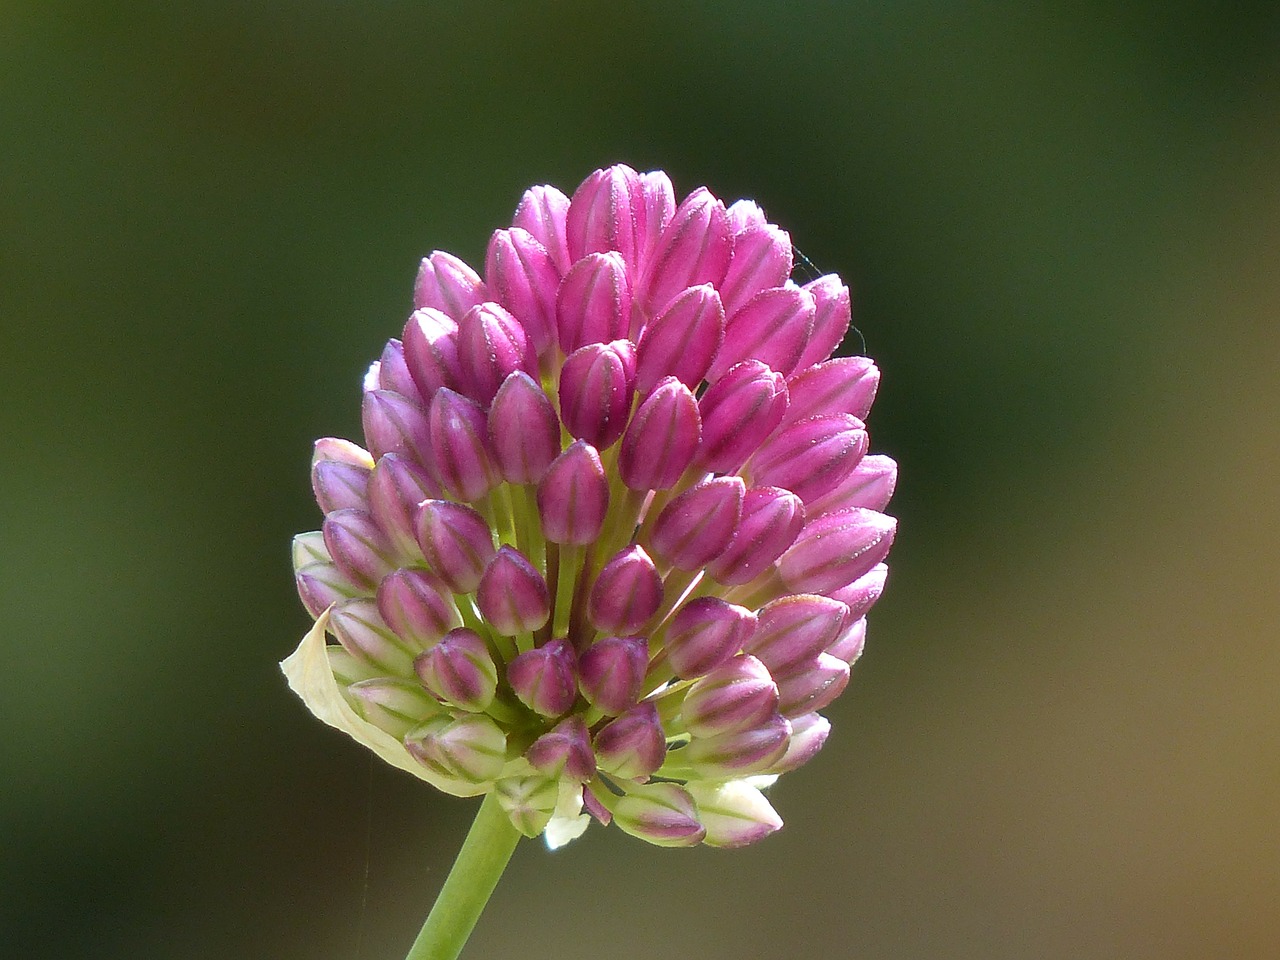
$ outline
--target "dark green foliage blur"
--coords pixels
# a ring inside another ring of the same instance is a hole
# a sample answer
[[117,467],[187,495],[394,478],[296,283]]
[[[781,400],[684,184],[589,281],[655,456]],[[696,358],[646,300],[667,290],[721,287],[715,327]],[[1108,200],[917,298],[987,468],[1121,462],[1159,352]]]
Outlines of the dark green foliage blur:
[[6,4],[0,12],[0,731],[0,957],[377,959],[402,957],[457,849],[475,804],[437,796],[312,719],[286,689],[276,666],[309,624],[291,586],[288,539],[319,524],[306,472],[315,436],[359,436],[359,377],[406,318],[417,259],[439,247],[476,263],[528,184],[551,181],[570,191],[592,168],[616,161],[669,170],[681,194],[704,182],[722,198],[756,197],[819,270],[840,272],[854,287],[855,321],[885,376],[870,424],[874,448],[901,461],[892,579],[824,753],[772,794],[788,828],[749,851],[661,851],[600,829],[557,855],[525,843],[473,939],[469,957],[632,958],[1272,958],[1280,954],[1280,629],[1280,430],[1280,9],[1271,4],[1153,3],[443,3],[310,1],[288,3]]

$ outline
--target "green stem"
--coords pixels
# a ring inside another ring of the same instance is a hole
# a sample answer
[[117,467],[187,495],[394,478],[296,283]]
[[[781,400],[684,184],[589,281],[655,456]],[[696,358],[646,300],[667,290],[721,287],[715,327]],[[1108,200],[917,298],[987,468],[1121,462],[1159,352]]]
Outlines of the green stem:
[[521,834],[512,824],[492,792],[485,797],[445,883],[422,928],[406,956],[406,960],[454,960],[458,957],[513,853]]

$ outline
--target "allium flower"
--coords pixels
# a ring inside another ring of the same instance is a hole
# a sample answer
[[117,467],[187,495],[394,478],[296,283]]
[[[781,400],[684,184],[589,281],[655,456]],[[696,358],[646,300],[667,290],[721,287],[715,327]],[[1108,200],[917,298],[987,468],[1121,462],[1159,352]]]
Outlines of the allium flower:
[[882,591],[896,522],[883,514],[897,478],[893,460],[868,454],[866,419],[880,375],[866,357],[829,359],[850,326],[850,292],[836,275],[794,283],[791,239],[748,200],[727,207],[702,187],[677,204],[668,176],[618,166],[595,172],[569,198],[551,186],[534,187],[523,196],[510,227],[492,234],[482,275],[440,251],[421,262],[412,315],[364,378],[364,446],[336,438],[317,441],[311,476],[323,529],[296,537],[293,551],[298,590],[316,625],[283,665],[291,685],[313,711],[393,764],[455,796],[492,794],[518,830],[557,846],[580,834],[592,817],[657,845],[740,846],[782,826],[761,789],[816,755],[831,727],[819,713],[843,691],[865,637],[865,616]]

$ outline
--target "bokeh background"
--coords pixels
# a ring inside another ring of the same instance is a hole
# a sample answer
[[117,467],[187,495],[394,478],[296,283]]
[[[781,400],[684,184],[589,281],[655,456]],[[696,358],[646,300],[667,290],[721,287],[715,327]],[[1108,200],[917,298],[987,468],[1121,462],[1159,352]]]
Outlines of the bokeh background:
[[723,197],[756,196],[815,264],[851,280],[856,321],[884,372],[872,443],[902,462],[892,582],[824,753],[773,792],[788,829],[749,851],[661,851],[602,830],[556,854],[522,844],[467,957],[619,958],[1273,958],[1280,955],[1280,568],[1280,7],[1187,0],[1111,3],[452,3],[7,3],[0,7],[0,508],[0,957],[392,959],[403,955],[461,840],[474,804],[437,796],[313,720],[285,688],[276,666],[309,623],[291,589],[288,538],[318,524],[306,474],[314,436],[359,434],[359,377],[406,316],[417,258],[440,247],[479,263],[488,236],[535,181],[571,188],[594,167],[617,160],[670,171],[682,193],[704,182]]

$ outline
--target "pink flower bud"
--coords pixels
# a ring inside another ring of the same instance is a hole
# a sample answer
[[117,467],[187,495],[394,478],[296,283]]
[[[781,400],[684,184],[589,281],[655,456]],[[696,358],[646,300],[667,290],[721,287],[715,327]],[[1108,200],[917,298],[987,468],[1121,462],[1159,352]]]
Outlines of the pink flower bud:
[[863,508],[851,508],[824,515],[808,522],[793,544],[779,560],[779,571],[784,582],[790,590],[828,593],[847,585],[868,572],[887,556],[896,530],[896,519]]
[[844,603],[849,609],[849,622],[865,616],[881,595],[885,587],[888,571],[887,565],[879,562],[870,571],[853,582],[830,593],[832,598]]
[[493,701],[497,683],[497,669],[484,641],[478,634],[468,628],[457,628],[449,632],[435,645],[414,659],[413,667],[424,687],[442,701],[467,711],[481,712]]
[[704,187],[700,187],[689,195],[677,208],[659,241],[647,270],[642,301],[653,312],[662,311],[671,300],[684,289],[706,283],[718,285],[724,280],[732,250],[732,242],[725,206]]
[[790,490],[807,503],[832,490],[853,471],[867,450],[868,438],[862,422],[845,413],[810,417],[784,427],[760,447],[747,466],[755,484],[781,487]]
[[435,251],[421,263],[414,290],[414,309],[431,308],[440,310],[455,320],[459,320],[474,305],[489,298],[482,280],[465,262],[447,252]]
[[445,716],[434,718],[406,734],[404,741],[405,747],[414,758],[439,776],[479,784],[491,781],[499,776],[506,762],[506,735],[488,715],[469,713],[456,718]]
[[600,639],[580,655],[578,663],[579,686],[586,699],[606,715],[619,715],[635,704],[642,690],[649,659],[648,641],[642,637],[614,637]]
[[579,440],[572,444],[552,462],[538,487],[537,502],[544,536],[554,543],[584,545],[594,542],[600,534],[608,507],[609,497],[608,483],[598,453],[590,444]]
[[897,475],[897,464],[892,458],[881,455],[868,455],[863,457],[853,471],[833,489],[813,502],[811,512],[813,517],[851,507],[862,507],[882,513],[888,504],[896,487]]
[[430,436],[431,462],[442,487],[458,500],[472,502],[481,498],[500,481],[492,465],[488,450],[488,429],[484,411],[473,401],[447,388],[442,388],[433,397],[428,413]]
[[576,655],[572,646],[567,639],[555,639],[542,646],[518,655],[507,665],[507,679],[516,695],[524,704],[542,716],[559,717],[572,707],[577,697]]
[[420,651],[431,647],[450,631],[460,625],[461,620],[447,585],[436,576],[424,570],[411,568],[400,568],[384,579],[378,588],[376,596],[377,607],[383,619],[404,642]]
[[567,779],[583,783],[591,779],[596,773],[596,759],[592,749],[590,735],[581,717],[571,716],[561,721],[549,731],[537,739],[525,752],[524,756],[536,770],[546,776],[558,779]]
[[724,848],[742,847],[758,841],[782,828],[783,822],[758,788],[745,781],[736,780],[722,783],[690,783],[687,787],[697,806],[699,818],[707,832],[702,842],[708,846]]
[[665,489],[674,486],[692,461],[701,437],[701,426],[697,403],[688,387],[672,377],[664,377],[655,387],[638,409],[624,435],[619,455],[619,473],[624,483],[633,490]]
[[368,598],[356,598],[340,602],[331,610],[329,625],[345,650],[358,660],[378,667],[390,675],[408,675],[412,662],[412,654],[381,617],[374,601]]
[[546,249],[528,232],[517,227],[495,231],[490,240],[486,257],[486,279],[489,290],[496,300],[520,322],[534,352],[541,356],[556,339],[555,307],[561,272]]
[[533,187],[525,192],[515,212],[512,225],[527,231],[547,252],[561,275],[567,272],[574,259],[569,256],[566,235],[566,221],[570,203],[569,198],[553,186],[542,185]]
[[366,720],[398,739],[430,718],[441,714],[441,708],[417,682],[396,677],[378,677],[358,681],[349,685],[347,691],[358,713]]
[[557,299],[557,320],[558,342],[563,352],[568,354],[589,343],[604,343],[628,337],[631,309],[631,294],[624,261],[619,253],[592,253],[577,261],[560,284]]
[[495,466],[503,478],[511,483],[526,484],[539,482],[560,450],[560,426],[549,399],[532,377],[521,370],[509,375],[498,391],[489,410],[487,423],[490,449]]
[[619,778],[630,780],[646,778],[661,766],[667,754],[666,737],[660,722],[656,706],[650,702],[642,702],[623,713],[600,729],[594,739],[595,753],[600,770]]
[[391,339],[384,349],[379,362],[376,388],[387,390],[401,394],[420,406],[425,404],[418,387],[408,368],[404,355],[403,343],[396,339]]
[[731,232],[736,237],[753,228],[766,225],[768,221],[764,212],[755,201],[747,199],[741,199],[729,206],[727,212]]
[[749,488],[744,497],[741,518],[734,538],[727,549],[707,565],[708,573],[718,582],[728,585],[747,583],[756,578],[786,551],[797,538],[805,523],[805,508],[799,497],[789,491],[774,487]]
[[668,176],[663,171],[652,171],[641,174],[638,179],[638,191],[632,193],[632,202],[636,234],[636,248],[634,270],[635,276],[643,276],[665,229],[671,220],[676,208],[673,186]]
[[295,575],[297,589],[304,606],[313,618],[317,618],[331,605],[355,596],[360,590],[346,578],[335,564],[328,562],[312,562],[298,568]]
[[394,552],[386,536],[369,513],[364,510],[349,508],[328,513],[323,524],[324,542],[334,562],[348,580],[359,586],[371,589],[394,568],[393,556]]
[[546,582],[531,562],[519,551],[509,546],[502,546],[488,564],[477,588],[477,605],[487,621],[501,634],[511,636],[540,629],[546,622],[550,612],[550,598]]
[[457,344],[458,324],[454,319],[439,310],[424,309],[413,312],[403,331],[403,347],[406,366],[425,403],[441,388],[459,389],[462,376]]
[[758,293],[769,288],[782,287],[790,276],[793,265],[791,238],[785,231],[772,224],[763,223],[744,230],[734,237],[732,255],[724,282],[719,286],[726,312],[730,315],[736,312]]
[[808,713],[791,720],[792,734],[784,754],[762,773],[778,775],[794,770],[811,760],[819,751],[824,744],[830,732],[831,726],[827,719],[816,713]]
[[754,656],[742,654],[733,657],[694,683],[688,690],[681,709],[681,721],[688,732],[695,737],[710,737],[754,728],[763,724],[778,711],[779,691],[769,671],[763,663]]
[[659,846],[672,847],[694,846],[704,838],[705,830],[698,820],[696,805],[687,790],[673,783],[662,782],[640,785],[628,785],[627,794],[618,799],[613,809],[613,822],[625,832]]
[[827,648],[826,652],[852,666],[860,657],[864,649],[867,623],[864,616],[847,624],[833,643]]
[[565,427],[574,438],[587,441],[599,451],[605,450],[621,437],[631,410],[633,380],[626,355],[631,349],[630,341],[615,341],[609,344],[596,343],[581,347],[566,359],[562,368],[559,389],[560,413]]
[[573,194],[566,217],[566,233],[570,259],[575,262],[590,254],[617,251],[627,263],[635,263],[635,220],[631,200],[639,191],[639,177],[635,170],[620,164],[593,173],[585,179]]
[[718,294],[711,284],[703,284],[683,291],[654,319],[647,324],[640,335],[637,347],[636,389],[646,395],[664,376],[672,375],[692,389],[701,382],[724,340],[725,314]]
[[785,673],[789,668],[814,657],[835,641],[847,615],[847,608],[840,602],[816,595],[795,594],[785,596],[766,605],[759,611],[757,629],[744,649],[762,661],[773,674]]
[[860,420],[865,419],[872,405],[879,382],[879,370],[872,361],[864,357],[846,357],[829,360],[803,370],[788,381],[790,403],[782,426],[808,417],[823,414],[845,413]]
[[440,496],[441,490],[423,469],[411,461],[395,454],[387,454],[379,460],[368,481],[368,508],[374,519],[384,532],[400,557],[412,559],[419,554],[415,531],[417,507],[423,500]]
[[695,737],[676,754],[670,755],[668,761],[689,770],[699,778],[710,780],[738,778],[763,771],[783,756],[791,733],[790,721],[775,713],[758,726],[744,730],[718,734],[707,738]]
[[790,376],[796,368],[802,352],[812,333],[815,306],[812,295],[802,289],[793,287],[778,287],[761,291],[729,317],[726,326],[725,343],[707,377],[713,381],[724,375],[733,365],[747,359],[758,359],[785,376]]
[[739,652],[756,629],[757,616],[745,608],[714,597],[701,597],[687,602],[675,615],[667,628],[665,647],[669,662],[676,675],[683,678],[704,676]]
[[535,372],[534,356],[520,322],[497,303],[487,302],[478,305],[467,312],[460,321],[457,337],[458,358],[462,373],[461,391],[482,406],[488,405],[507,376],[517,370]]
[[779,713],[789,718],[820,710],[834,701],[847,686],[850,678],[850,665],[842,659],[827,653],[822,653],[792,668],[777,679],[779,698]]
[[370,471],[374,464],[374,459],[367,451],[350,441],[342,439],[329,437],[320,439],[315,442],[312,462],[313,466],[325,460],[331,460],[362,467]]
[[652,546],[657,555],[679,569],[689,571],[701,569],[727,549],[733,539],[741,516],[746,487],[740,476],[725,476],[706,481],[691,488],[669,502],[658,516],[652,535]]
[[710,471],[724,473],[738,471],[782,420],[788,405],[788,391],[783,377],[758,360],[748,360],[733,367],[721,378],[709,386],[699,402],[699,409],[702,422],[702,440],[696,463]]
[[426,500],[418,509],[416,529],[419,546],[431,570],[455,593],[470,593],[475,591],[489,562],[495,554],[492,532],[483,517],[472,508],[446,500]]
[[588,609],[589,618],[596,629],[607,633],[628,634],[633,633],[645,625],[658,609],[663,595],[663,583],[649,555],[638,544],[632,544],[613,556],[602,568],[591,591]]
[[425,412],[411,401],[397,394],[379,390],[364,393],[362,412],[363,428],[367,443],[374,457],[378,458],[389,453],[395,453],[424,464],[430,461],[430,429]]
[[[802,287],[814,297],[815,313],[812,333],[795,369],[801,370],[827,359],[842,342],[851,324],[851,303],[849,290],[836,275],[826,275],[806,284]],[[865,416],[854,413],[861,419]]]
[[367,494],[370,473],[369,468],[335,460],[319,460],[312,466],[312,486],[317,504],[326,513],[342,509],[368,507]]

